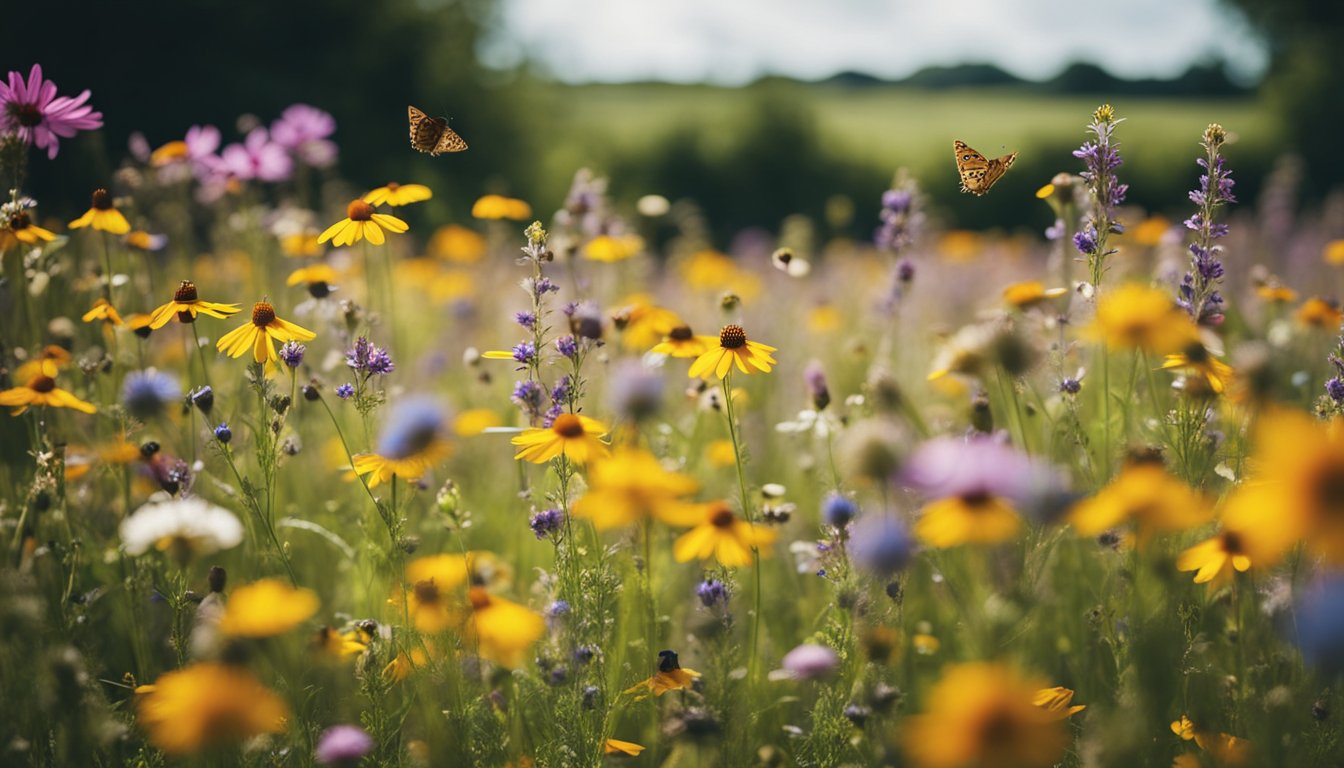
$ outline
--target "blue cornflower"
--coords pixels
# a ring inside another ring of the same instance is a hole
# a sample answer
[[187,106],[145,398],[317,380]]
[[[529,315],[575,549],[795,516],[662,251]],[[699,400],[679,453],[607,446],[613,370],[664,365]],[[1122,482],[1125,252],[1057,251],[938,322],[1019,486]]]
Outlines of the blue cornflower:
[[537,358],[537,351],[534,343],[523,341],[511,349],[513,360],[524,366],[529,366],[535,363]]
[[880,514],[866,517],[856,523],[851,537],[850,552],[855,564],[862,569],[883,576],[892,574],[903,569],[913,555],[915,546],[909,531],[903,521],[891,514]]
[[520,311],[515,313],[514,318],[517,324],[530,331],[535,330],[537,321],[537,317],[535,313],[530,311]]
[[190,393],[189,398],[190,402],[204,414],[208,416],[211,412],[213,408],[215,397],[212,389],[208,384]]
[[411,397],[397,403],[391,410],[377,446],[377,455],[390,459],[403,459],[420,453],[438,440],[445,420],[445,412],[433,399],[426,397]]
[[335,393],[340,399],[344,400],[349,398],[354,395],[355,389],[351,383],[344,383],[335,388]]
[[150,368],[143,371],[132,372],[125,379],[122,391],[122,401],[128,412],[134,417],[143,421],[161,413],[167,404],[178,401],[183,395],[177,377]]
[[222,422],[214,428],[213,433],[216,439],[222,444],[226,445],[231,442],[232,437],[232,433],[227,423]]
[[859,509],[858,505],[849,496],[836,492],[831,492],[823,499],[821,509],[821,517],[824,523],[836,529],[842,529],[857,516]]

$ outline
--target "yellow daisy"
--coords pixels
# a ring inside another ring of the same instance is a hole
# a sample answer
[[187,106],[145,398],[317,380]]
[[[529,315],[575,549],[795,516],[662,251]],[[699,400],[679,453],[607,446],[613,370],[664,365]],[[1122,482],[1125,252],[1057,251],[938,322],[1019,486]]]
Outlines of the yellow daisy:
[[19,241],[33,246],[40,241],[52,241],[57,237],[54,233],[33,223],[30,214],[26,210],[19,208],[11,213],[7,221],[2,222],[3,226],[2,230]]
[[59,345],[46,345],[43,349],[30,359],[21,364],[15,373],[14,380],[19,381],[27,381],[38,375],[45,375],[53,378],[72,361],[72,357],[69,351]]
[[281,236],[280,241],[281,249],[286,256],[298,258],[316,257],[321,254],[322,250],[316,231],[304,231]]
[[1010,285],[1003,290],[1004,301],[1011,306],[1023,309],[1035,306],[1047,300],[1057,298],[1064,295],[1068,292],[1066,288],[1059,287],[1047,289],[1040,281],[1026,281]]
[[1181,350],[1192,341],[1198,341],[1198,331],[1193,322],[1173,301],[1166,291],[1139,284],[1126,284],[1102,295],[1097,307],[1095,320],[1089,330],[1090,334],[1112,348],[1139,348],[1153,353],[1164,354]]
[[287,286],[305,285],[310,295],[316,298],[326,298],[335,288],[337,274],[333,268],[325,264],[317,264],[295,270],[289,275],[286,281]]
[[316,593],[309,589],[295,588],[277,579],[263,579],[233,590],[228,599],[218,629],[227,636],[255,638],[270,637],[285,633],[311,618],[318,610],[320,602]]
[[630,742],[610,738],[605,740],[603,750],[605,755],[620,754],[632,756],[638,756],[647,747]]
[[471,610],[466,629],[467,636],[475,640],[480,656],[508,668],[520,668],[527,660],[527,651],[545,632],[545,622],[541,615],[524,606],[491,594],[482,587],[472,587],[468,594]]
[[1295,314],[1295,318],[1299,325],[1308,328],[1314,328],[1333,332],[1339,328],[1344,318],[1344,313],[1337,301],[1317,297],[1313,297],[1306,300],[1298,309]]
[[32,406],[40,406],[69,408],[89,414],[96,413],[96,407],[92,404],[81,400],[71,393],[56,386],[54,378],[40,373],[28,379],[26,384],[0,392],[0,406],[12,407],[11,415],[19,415]]
[[486,255],[487,243],[484,237],[475,231],[459,225],[445,225],[436,230],[429,240],[428,253],[434,257],[457,263],[474,263]]
[[1214,357],[1200,342],[1196,341],[1187,345],[1182,353],[1166,355],[1160,369],[1193,372],[1202,378],[1216,395],[1223,393],[1233,374],[1233,368]]
[[650,518],[675,526],[695,525],[700,515],[698,508],[679,501],[685,496],[696,491],[699,486],[695,480],[684,474],[666,470],[653,454],[639,448],[623,448],[615,451],[610,458],[594,463],[588,474],[588,491],[574,505],[574,516],[590,519],[599,531],[625,526]]
[[1241,535],[1233,531],[1224,530],[1217,535],[1183,551],[1177,559],[1176,569],[1183,572],[1196,571],[1194,583],[1207,583],[1216,588],[1232,579],[1233,572],[1245,572],[1251,567],[1252,561],[1244,552]]
[[256,302],[253,307],[251,321],[227,333],[218,340],[217,349],[231,357],[238,358],[251,349],[256,363],[274,363],[279,359],[273,342],[300,342],[314,340],[316,333],[279,318],[271,304],[266,302]]
[[[731,324],[722,327],[718,339],[718,346],[713,346],[693,362],[688,372],[691,378],[707,377],[713,375],[721,379],[728,375],[734,364],[744,374],[769,373],[777,361],[770,355],[777,348],[749,340],[743,328],[739,325]],[[712,345],[713,337],[707,337],[707,343]]]
[[389,206],[396,207],[432,199],[432,190],[426,186],[418,184],[401,184],[394,182],[388,182],[385,186],[377,188],[367,193],[363,198],[364,202],[375,206],[385,204]]
[[968,543],[991,544],[1012,540],[1022,527],[1020,516],[1006,499],[987,494],[970,496],[954,496],[934,501],[925,507],[913,530],[918,538],[927,545],[937,548],[949,548]]
[[1138,524],[1140,540],[1144,540],[1154,531],[1185,531],[1206,522],[1210,517],[1208,504],[1202,495],[1185,483],[1167,473],[1160,463],[1140,462],[1127,465],[1118,476],[1094,496],[1077,503],[1069,514],[1069,521],[1080,535],[1092,536],[1135,519]]
[[684,324],[678,324],[669,330],[661,343],[654,346],[650,351],[680,358],[698,358],[708,352],[711,346],[716,340],[712,337],[695,335],[689,326]]
[[351,202],[347,208],[347,217],[329,227],[318,238],[319,245],[331,240],[335,246],[348,246],[367,238],[369,242],[375,245],[382,245],[385,241],[384,229],[394,233],[405,233],[408,229],[407,223],[396,217],[375,212],[373,206],[363,200],[358,199]]
[[588,242],[581,251],[586,259],[601,262],[615,262],[625,260],[640,253],[644,248],[644,239],[631,233],[624,235],[601,235]]
[[239,312],[238,305],[210,302],[199,299],[197,288],[192,281],[183,280],[175,292],[173,300],[158,307],[150,315],[148,326],[151,330],[159,329],[175,317],[182,323],[193,323],[199,313],[222,319]]
[[609,431],[607,426],[596,420],[583,415],[566,413],[557,416],[550,428],[531,428],[514,437],[511,442],[520,449],[514,458],[540,464],[562,455],[577,463],[585,463],[594,458],[605,458],[608,453],[607,445],[599,439]]
[[69,224],[70,229],[77,229],[91,226],[95,229],[117,235],[127,234],[130,230],[130,225],[122,213],[115,208],[110,193],[105,189],[99,189],[93,191],[91,208],[82,216]]
[[623,691],[626,694],[635,694],[636,701],[646,698],[651,694],[661,696],[670,691],[689,689],[697,678],[702,674],[692,669],[680,667],[678,654],[670,650],[663,650],[658,653],[659,660],[658,669],[653,676]]
[[136,702],[137,720],[155,746],[171,755],[191,754],[207,747],[238,743],[263,733],[279,733],[285,730],[289,712],[283,700],[242,668],[218,663],[199,663],[161,676],[152,685],[140,686]]
[[1073,690],[1060,686],[1037,690],[1033,699],[1033,704],[1049,713],[1053,717],[1060,720],[1065,719],[1085,709],[1087,705],[1071,705],[1074,694]]
[[474,218],[483,219],[497,219],[524,220],[532,216],[531,208],[525,201],[494,194],[488,194],[478,199],[473,205],[471,214]]
[[758,525],[752,524],[738,518],[726,502],[716,501],[699,506],[700,523],[676,540],[673,549],[674,559],[678,562],[687,562],[693,559],[707,560],[712,558],[722,565],[729,568],[750,565],[752,561],[752,550],[758,549],[762,556],[768,556],[769,550],[759,548],[772,543],[777,535],[775,531]]

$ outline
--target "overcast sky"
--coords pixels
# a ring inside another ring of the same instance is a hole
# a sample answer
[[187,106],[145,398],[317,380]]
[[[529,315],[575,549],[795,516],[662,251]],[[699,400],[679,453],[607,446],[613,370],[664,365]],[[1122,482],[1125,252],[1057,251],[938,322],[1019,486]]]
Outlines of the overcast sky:
[[898,78],[927,65],[989,61],[1028,79],[1050,77],[1071,61],[1091,60],[1122,76],[1168,76],[1181,73],[1190,63],[1220,55],[1243,77],[1258,77],[1265,65],[1265,52],[1252,33],[1216,0],[815,0],[503,0],[506,31],[486,55],[500,63],[515,63],[521,56],[538,61],[556,77],[572,82],[652,79],[687,82],[742,83],[771,72],[816,79],[849,69]]

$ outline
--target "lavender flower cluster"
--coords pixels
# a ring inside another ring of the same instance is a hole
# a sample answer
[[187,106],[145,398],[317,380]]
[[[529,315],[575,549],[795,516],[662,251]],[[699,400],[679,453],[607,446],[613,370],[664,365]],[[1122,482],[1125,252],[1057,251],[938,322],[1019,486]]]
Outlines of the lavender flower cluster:
[[1186,228],[1196,233],[1195,241],[1190,244],[1191,268],[1183,277],[1179,290],[1177,302],[1196,322],[1207,325],[1218,325],[1223,319],[1222,307],[1224,300],[1217,288],[1225,272],[1220,258],[1221,248],[1212,242],[1227,235],[1229,229],[1227,224],[1213,222],[1213,216],[1219,206],[1237,201],[1232,191],[1234,183],[1220,150],[1226,138],[1226,131],[1219,124],[1210,124],[1204,132],[1202,142],[1206,155],[1196,161],[1204,170],[1197,188],[1189,193],[1190,200],[1200,209],[1183,223]]

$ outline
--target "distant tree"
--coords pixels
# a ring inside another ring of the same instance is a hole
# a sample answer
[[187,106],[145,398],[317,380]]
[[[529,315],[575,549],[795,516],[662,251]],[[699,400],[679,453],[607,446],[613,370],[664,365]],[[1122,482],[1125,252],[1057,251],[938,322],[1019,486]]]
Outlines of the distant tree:
[[1270,68],[1262,87],[1282,119],[1285,137],[1307,157],[1307,183],[1320,194],[1344,182],[1344,157],[1332,147],[1327,151],[1312,149],[1333,140],[1344,123],[1344,87],[1339,76],[1344,68],[1344,4],[1336,0],[1223,0],[1227,4],[1240,10],[1262,31],[1269,46]]

